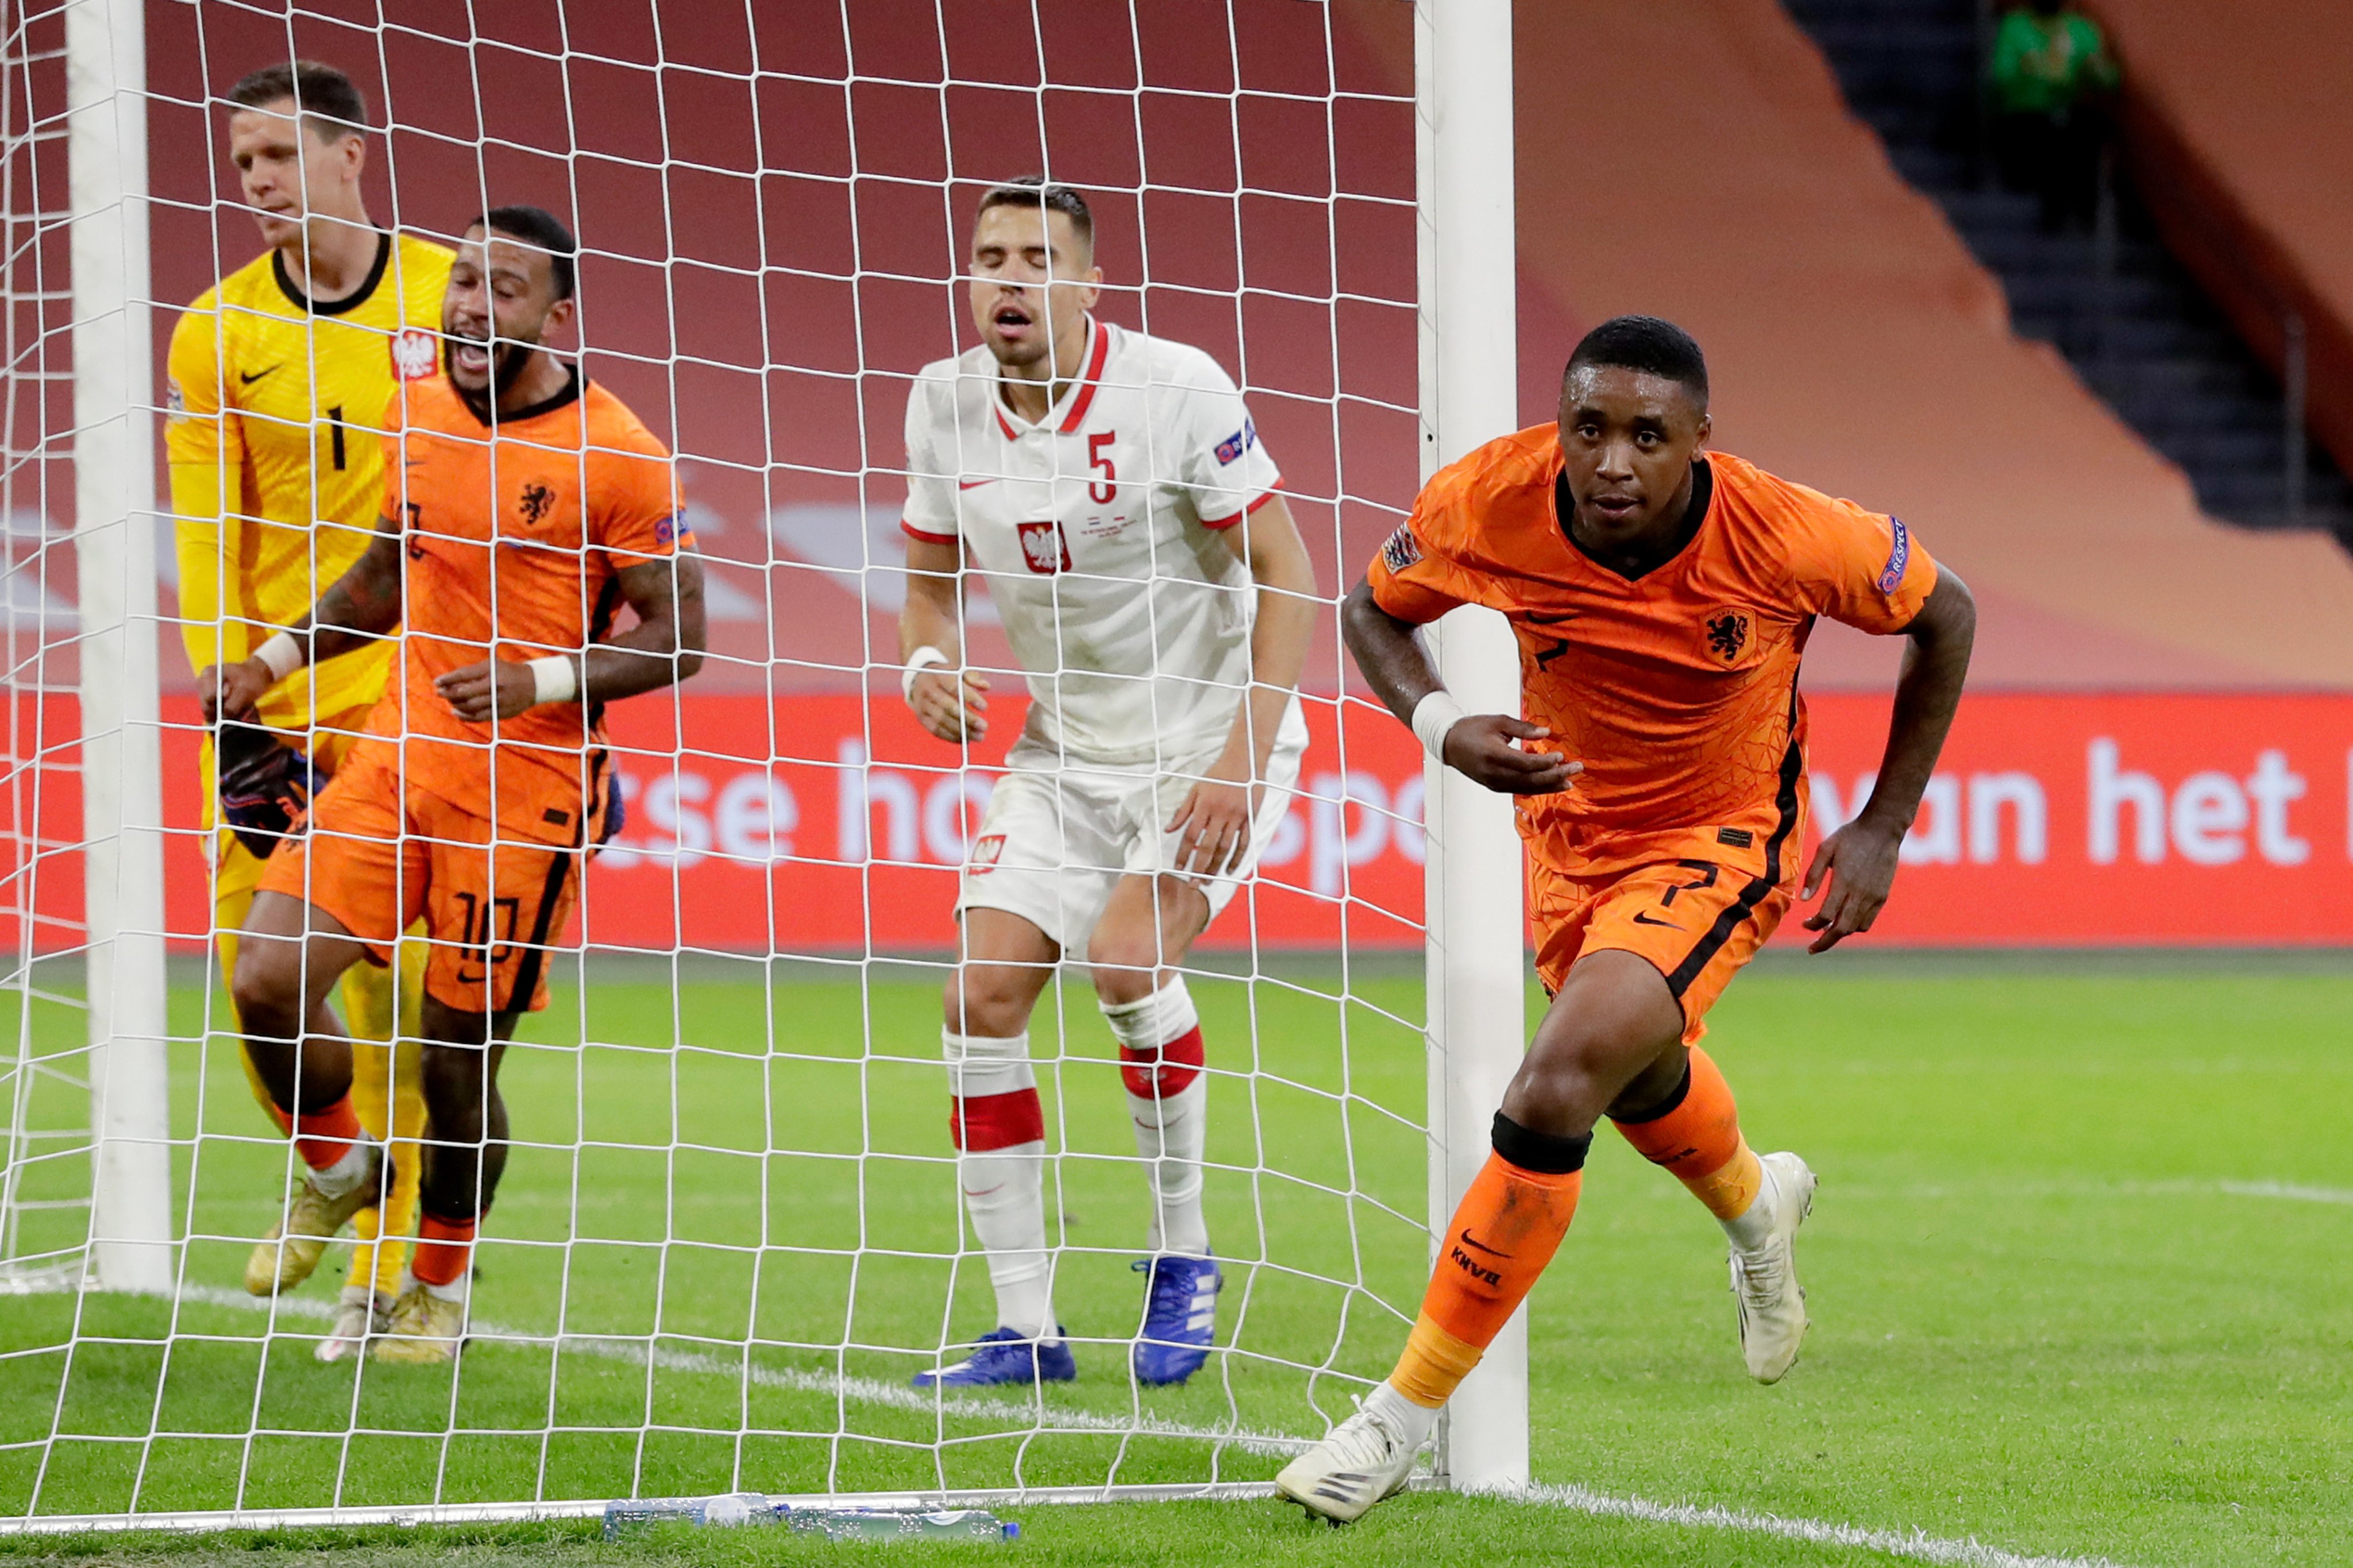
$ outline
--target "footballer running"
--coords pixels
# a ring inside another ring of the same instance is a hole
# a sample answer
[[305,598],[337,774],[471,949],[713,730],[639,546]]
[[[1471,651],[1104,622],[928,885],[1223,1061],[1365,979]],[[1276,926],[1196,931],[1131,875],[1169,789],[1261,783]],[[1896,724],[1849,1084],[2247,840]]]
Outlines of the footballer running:
[[[361,556],[373,536],[385,473],[377,432],[402,384],[433,374],[438,319],[451,258],[446,247],[376,226],[361,194],[367,162],[366,104],[346,75],[328,65],[301,61],[255,70],[229,89],[228,147],[245,202],[269,248],[205,292],[177,321],[169,350],[170,409],[165,438],[175,522],[182,630],[192,670],[239,662],[269,627],[292,620]],[[340,1020],[322,991],[309,1026],[317,1035],[349,1037],[355,1067],[332,1082],[305,1079],[281,1052],[244,1055],[255,1094],[303,1161],[304,1183],[246,1267],[246,1288],[262,1296],[294,1288],[312,1274],[330,1238],[348,1222],[358,1235],[335,1326],[316,1348],[321,1360],[339,1360],[387,1321],[417,1207],[418,1138],[424,1116],[415,1044],[395,1045],[400,1013],[415,1017],[418,977],[413,951],[406,971],[354,968],[343,981]],[[271,691],[248,716],[206,735],[200,751],[217,941],[224,974],[235,973],[238,937],[269,854],[298,820],[314,778],[338,770],[385,689],[390,647],[371,642],[324,660]],[[368,1182],[359,1142],[389,1138],[393,1157],[385,1192]]]
[[[1517,800],[1539,973],[1552,1001],[1493,1120],[1493,1152],[1450,1221],[1420,1311],[1395,1369],[1326,1439],[1279,1473],[1279,1492],[1333,1521],[1350,1521],[1402,1487],[1436,1416],[1551,1261],[1571,1222],[1594,1128],[1606,1115],[1637,1151],[1680,1179],[1723,1226],[1746,1370],[1768,1384],[1789,1371],[1809,1324],[1792,1242],[1812,1203],[1816,1178],[1796,1153],[1752,1153],[1724,1077],[1700,1046],[1707,1010],[1799,899],[1829,891],[1805,925],[1819,953],[1874,923],[1962,691],[1976,622],[1969,591],[1897,521],[1775,477],[1736,457],[1708,451],[1708,376],[1699,345],[1671,322],[1633,315],[1602,322],[1577,345],[1567,366],[1557,422],[1493,440],[1435,475],[1343,606],[1344,637],[1370,685],[1441,763]],[[1907,641],[1883,761],[1860,813],[1826,838],[1797,887],[1807,800],[1806,712],[1796,686],[1803,647],[1820,616]],[[1476,603],[1508,616],[1519,644],[1525,719],[1465,713],[1442,685],[1414,633],[1455,607]]]
[[1031,704],[961,872],[959,963],[945,986],[944,1035],[961,1193],[995,1288],[998,1320],[961,1362],[916,1376],[917,1387],[1045,1383],[1073,1379],[1077,1366],[1054,1307],[1043,1197],[1044,1126],[1027,1033],[1034,1005],[1064,956],[1084,960],[1118,1050],[1139,1157],[1152,1194],[1144,1307],[1129,1355],[1133,1376],[1145,1385],[1183,1384],[1208,1358],[1221,1281],[1202,1208],[1207,1087],[1203,1033],[1181,969],[1192,944],[1250,876],[1295,784],[1306,732],[1295,692],[1316,610],[1314,574],[1237,385],[1203,351],[1100,321],[1092,214],[1077,191],[1034,178],[993,187],[981,197],[972,234],[968,300],[981,346],[927,366],[912,389],[906,421],[909,592],[901,626],[904,696],[932,735],[961,745],[987,732],[991,682],[965,661],[961,609],[966,574],[984,580],[1028,681]]
[[[419,1026],[426,1118],[417,1243],[375,1361],[432,1363],[454,1359],[464,1336],[470,1256],[506,1162],[508,1125],[498,1071],[521,1015],[545,1006],[547,966],[575,900],[582,859],[617,827],[617,797],[602,721],[607,703],[672,686],[695,672],[704,643],[702,582],[667,449],[617,397],[543,345],[574,318],[575,241],[556,217],[535,206],[501,206],[470,225],[450,268],[441,314],[442,373],[408,384],[385,431],[381,521],[365,551],[306,615],[198,686],[221,720],[243,720],[296,672],[391,637],[401,661],[351,756],[312,802],[307,836],[285,839],[267,863],[246,926],[232,984],[249,1054],[302,1085],[305,1102],[332,1103],[348,1087],[351,1051],[318,1017],[327,989],[356,964],[385,965],[404,931],[421,918],[429,942]],[[385,1156],[378,1144],[355,1140],[348,1156],[371,1185]]]

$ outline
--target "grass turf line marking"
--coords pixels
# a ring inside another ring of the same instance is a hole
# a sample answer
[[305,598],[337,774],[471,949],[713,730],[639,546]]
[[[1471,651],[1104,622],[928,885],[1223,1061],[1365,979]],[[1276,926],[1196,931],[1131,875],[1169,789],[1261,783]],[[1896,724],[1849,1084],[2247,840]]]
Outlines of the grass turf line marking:
[[[636,1342],[578,1336],[534,1336],[479,1323],[480,1343],[543,1346],[640,1365],[719,1376],[745,1376],[757,1385],[837,1397],[922,1414],[937,1412],[1028,1423],[1043,1415],[1078,1429],[1224,1443],[1257,1456],[1286,1458],[1313,1445],[1315,1439],[1240,1428],[1202,1428],[1154,1417],[1124,1420],[1094,1413],[986,1398],[934,1401],[916,1390],[865,1377],[786,1371],[749,1365],[702,1353],[657,1351]],[[1506,1500],[1641,1522],[1771,1535],[1811,1543],[1860,1548],[1947,1568],[2121,1568],[2109,1559],[2023,1555],[1967,1539],[1957,1540],[1730,1509],[1613,1496],[1579,1486],[1538,1484],[1488,1493]],[[256,1298],[243,1291],[185,1284],[175,1293],[181,1301],[257,1311],[276,1310],[315,1321],[332,1321],[338,1307],[300,1297]],[[2353,1201],[2353,1194],[2330,1194],[2328,1189],[2280,1189],[2250,1195],[2329,1194],[2319,1201]],[[1258,1493],[1255,1484],[1235,1488],[1236,1496]]]
[[2353,1190],[2268,1182],[2223,1182],[2217,1184],[2221,1190],[2233,1195],[2281,1199],[2332,1205],[2353,1205]]
[[[755,1386],[828,1396],[912,1413],[1036,1426],[1042,1419],[1051,1428],[1222,1443],[1258,1457],[1289,1458],[1316,1440],[1241,1427],[1202,1427],[1147,1415],[1120,1417],[1050,1405],[969,1396],[937,1399],[913,1388],[863,1376],[769,1368],[702,1352],[659,1350],[636,1341],[597,1336],[536,1335],[477,1321],[468,1330],[471,1344],[553,1348],[559,1352],[598,1357],[639,1366],[727,1377],[746,1377]],[[207,1306],[267,1310],[273,1301],[227,1289],[188,1284],[176,1292],[180,1300]],[[338,1307],[298,1297],[276,1298],[277,1309],[311,1321],[332,1321]]]
[[1936,1538],[1917,1531],[1906,1533],[1711,1506],[1656,1503],[1643,1499],[1617,1497],[1577,1486],[1538,1485],[1496,1490],[1491,1495],[1599,1516],[1651,1523],[1770,1535],[1817,1544],[1858,1548],[1948,1568],[2120,1568],[2109,1559],[2020,1554],[1969,1540]]
[[[2279,1200],[2353,1206],[2353,1189],[2268,1181],[2245,1181],[2179,1179],[2151,1182],[2038,1182],[1960,1184],[1927,1184],[1898,1187],[1842,1184],[1837,1191],[1841,1199],[1921,1201],[1951,1199],[2122,1198],[2216,1196]],[[1676,1188],[1644,1189],[1635,1195],[1666,1204],[1678,1203],[1683,1194]]]

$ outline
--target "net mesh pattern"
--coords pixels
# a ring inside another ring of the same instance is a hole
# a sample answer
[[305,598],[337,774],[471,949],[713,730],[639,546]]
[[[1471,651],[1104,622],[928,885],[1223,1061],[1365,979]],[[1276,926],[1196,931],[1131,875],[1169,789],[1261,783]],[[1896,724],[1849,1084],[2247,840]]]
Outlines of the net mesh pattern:
[[[548,940],[552,1005],[525,1018],[501,1066],[510,1155],[475,1256],[468,1348],[448,1369],[316,1360],[346,1279],[347,1237],[298,1290],[251,1296],[242,1271],[303,1169],[248,1086],[216,940],[198,743],[169,501],[154,516],[159,649],[168,985],[170,1188],[135,1195],[169,1215],[170,1290],[94,1289],[91,1117],[74,495],[66,12],[61,0],[8,0],[0,29],[5,248],[5,759],[0,770],[0,901],[12,1025],[0,1086],[0,1516],[518,1502],[752,1489],[845,1495],[964,1488],[1203,1484],[1262,1479],[1388,1368],[1428,1265],[1419,752],[1388,717],[1349,691],[1334,606],[1412,496],[1418,468],[1411,17],[1408,7],[1228,0],[1198,3],[547,0],[491,5],[165,0],[145,6],[146,189],[121,193],[148,217],[154,427],[172,418],[164,344],[192,300],[264,252],[230,157],[228,83],[295,56],[344,68],[371,105],[364,198],[376,225],[447,244],[490,206],[543,205],[580,238],[578,317],[563,342],[669,447],[704,573],[710,654],[691,682],[611,705],[607,760],[626,821],[583,873],[571,927]],[[1046,988],[1030,1027],[1045,1113],[1054,1293],[1081,1368],[1076,1383],[945,1395],[909,1386],[993,1322],[987,1268],[960,1203],[939,1037],[959,877],[1022,715],[1024,678],[983,571],[965,582],[965,658],[994,688],[991,737],[960,748],[923,733],[902,703],[896,621],[906,595],[902,411],[921,368],[976,342],[960,275],[976,199],[1001,179],[1039,174],[1082,189],[1094,210],[1103,322],[1202,349],[1239,384],[1314,564],[1321,606],[1301,689],[1310,740],[1291,807],[1247,885],[1184,963],[1208,1053],[1208,1215],[1226,1276],[1215,1354],[1184,1388],[1141,1388],[1129,1376],[1148,1201],[1111,1037],[1079,962]],[[372,434],[319,405],[309,420],[322,462]]]

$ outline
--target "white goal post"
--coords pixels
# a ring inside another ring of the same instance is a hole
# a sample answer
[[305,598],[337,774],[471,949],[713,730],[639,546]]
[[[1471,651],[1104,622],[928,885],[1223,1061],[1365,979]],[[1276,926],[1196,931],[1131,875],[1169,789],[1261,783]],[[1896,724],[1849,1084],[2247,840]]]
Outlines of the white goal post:
[[92,1178],[90,1273],[103,1289],[165,1292],[174,1283],[170,1181],[161,740],[159,698],[148,232],[144,29],[140,0],[81,0],[65,16],[69,184],[75,545],[80,614],[79,675]]
[[[1416,0],[1417,166],[1424,477],[1518,425],[1514,245],[1514,171],[1512,0]],[[1525,921],[1519,845],[1509,798],[1485,790],[1433,761],[1427,765],[1428,1020],[1431,1041],[1429,1110],[1432,1138],[1430,1213],[1433,1261],[1442,1253],[1449,1217],[1488,1157],[1491,1122],[1525,1047]],[[1447,1407],[1441,1449],[1447,1479],[1464,1489],[1517,1487],[1529,1482],[1527,1310],[1522,1305]],[[1466,605],[1440,620],[1430,637],[1447,686],[1470,711],[1519,713],[1519,668],[1515,639],[1501,614]]]
[[[0,0],[0,91],[5,91],[6,292],[11,314],[4,368],[14,387],[5,425],[7,795],[11,844],[0,880],[0,912],[15,922],[14,950],[4,956],[17,1038],[0,1048],[0,1324],[12,1305],[39,1293],[153,1297],[172,1302],[173,1335],[184,1310],[223,1309],[224,1289],[199,1278],[189,1260],[199,1235],[210,1245],[224,1240],[195,1193],[197,1146],[185,1102],[190,1074],[203,1078],[204,1039],[176,1036],[168,1012],[172,986],[189,984],[192,959],[167,966],[167,946],[193,947],[167,910],[167,736],[173,726],[161,658],[174,658],[175,626],[160,606],[169,505],[155,491],[161,421],[154,352],[181,300],[150,279],[148,10],[142,0]],[[1419,474],[1518,426],[1511,0],[1411,0]],[[1360,824],[1388,813],[1398,843],[1410,831],[1423,864],[1426,1223],[1433,1259],[1457,1201],[1489,1153],[1490,1120],[1525,1045],[1524,920],[1519,845],[1508,797],[1493,795],[1435,764],[1424,764],[1418,807],[1409,808],[1404,790],[1366,805],[1345,774],[1333,794],[1303,793],[1311,847],[1329,842],[1339,865],[1314,895],[1341,909],[1351,906],[1352,810]],[[1231,1394],[1214,1432],[1124,1406],[1118,1412],[1065,1415],[1060,1426],[1050,1400],[1029,1427],[1029,1437],[1077,1432],[1112,1445],[1107,1469],[1077,1486],[1063,1472],[1032,1481],[1015,1458],[1013,1485],[955,1485],[957,1436],[946,1415],[937,1420],[923,1473],[938,1484],[825,1489],[834,1499],[896,1504],[1017,1497],[1076,1501],[1084,1498],[1266,1495],[1263,1481],[1210,1478],[1183,1485],[1119,1479],[1130,1447],[1203,1438],[1261,1458],[1316,1432],[1248,1427]],[[238,1499],[61,1513],[40,1499],[60,1429],[43,1438],[0,1441],[0,1465],[21,1457],[41,1479],[21,1498],[0,1468],[0,1532],[71,1524],[176,1528],[575,1516],[589,1505],[558,1489],[543,1448],[533,1490],[491,1500],[441,1496],[426,1505],[347,1502],[343,1461],[317,1506],[258,1507],[243,1500],[250,1452],[237,1472]],[[651,1392],[659,1373],[684,1369],[735,1379],[748,1431],[760,1391],[774,1398],[869,1399],[900,1415],[923,1413],[853,1362],[874,1348],[850,1331],[799,1371],[757,1361],[748,1327],[741,1344],[717,1338],[681,1349],[659,1329],[624,1334],[568,1328],[560,1294],[553,1328],[510,1334],[517,1351],[543,1350],[552,1365],[565,1355],[599,1356],[643,1372],[649,1411],[641,1419],[639,1472],[649,1432],[661,1426]],[[1469,1490],[1524,1487],[1530,1480],[1525,1309],[1514,1317],[1440,1423],[1432,1473],[1420,1483]],[[632,812],[648,813],[671,833],[656,849],[642,826],[616,846],[615,860],[681,867],[694,854],[724,857],[747,837],[782,843],[794,795],[773,781],[786,777],[785,742],[751,766],[771,781],[759,798],[757,832],[744,829],[738,791],[709,790],[691,771],[687,742],[632,782]],[[855,828],[859,859],[924,858],[932,837],[966,807],[970,764],[935,770],[954,797],[948,809],[892,776],[884,790],[870,742],[824,760],[841,777],[839,797],[865,826]],[[1427,635],[1447,684],[1472,712],[1519,710],[1517,649],[1502,616],[1463,609]],[[87,1160],[87,1241],[79,1247],[19,1242],[21,1210],[55,1204],[55,1180],[27,1180],[64,1160]],[[871,503],[836,508],[863,537],[847,563],[816,563],[853,582],[871,612],[896,568],[879,557],[862,510]],[[38,1086],[79,1069],[87,1077],[87,1127],[65,1133],[31,1108]],[[934,981],[938,956],[879,953],[871,939],[860,957],[795,954],[863,984],[891,963]],[[36,1008],[87,1007],[86,1052],[62,1053],[36,1044]],[[897,484],[894,433],[860,426],[862,492]],[[1363,696],[1322,694],[1335,733],[1388,719],[1369,712]],[[59,864],[79,874],[80,910],[69,936],[50,912]],[[78,841],[52,844],[43,836],[58,818],[43,793],[77,791]],[[545,1251],[506,1253],[492,1268],[574,1267],[573,1246],[544,1243]],[[135,1439],[142,1473],[185,1434],[159,1425]],[[1330,1373],[1338,1341],[1316,1362],[1268,1363],[1305,1374],[1315,1413],[1335,1420],[1313,1395],[1315,1377]],[[70,375],[69,419],[46,412],[38,387]],[[70,548],[42,519],[64,515],[58,483],[70,453]],[[584,306],[583,336],[597,348],[596,334],[615,325],[593,293]],[[1339,8],[1344,0],[1226,0],[1231,13],[1252,6]],[[65,90],[43,118],[44,100],[30,84],[61,63]],[[855,1271],[898,1250],[864,1237],[846,1262]],[[702,956],[688,935],[676,938],[667,957],[673,977]],[[206,61],[215,94],[256,61]],[[81,997],[63,996],[60,963],[79,957],[86,988]],[[1354,584],[1362,553],[1339,556],[1332,599]],[[48,625],[42,605],[73,594],[73,626]],[[1401,1344],[1414,1299],[1382,1299]],[[270,1314],[269,1335],[288,1335],[296,1314],[284,1301]],[[204,1030],[216,1040],[226,1028],[224,1003],[206,1004]],[[1026,1442],[1018,1411],[988,1407],[1008,1426],[997,1436]],[[70,1366],[86,1331],[77,1308],[63,1364]],[[1366,504],[1335,480],[1330,510],[1336,519],[1345,505]],[[246,1442],[263,1430],[259,1373]],[[1394,517],[1410,499],[1398,492],[1370,499]],[[72,735],[45,732],[56,714],[78,714]],[[872,82],[846,74],[839,87],[846,102]],[[665,1177],[694,1140],[672,1135]],[[774,993],[775,953],[758,955],[762,984]],[[1365,1290],[1361,1275],[1306,1282]],[[687,899],[670,916],[681,934],[692,924]],[[781,887],[794,871],[778,850],[772,875]],[[862,0],[840,0],[845,37]],[[876,1443],[923,1450],[922,1438],[878,1437]],[[0,1361],[36,1354],[0,1339]],[[753,1486],[776,1492],[818,1495],[807,1485]],[[773,616],[791,589],[766,588]],[[583,232],[584,260],[594,265],[597,238]],[[355,1398],[345,1439],[365,1425]],[[901,848],[899,795],[904,787],[906,844]],[[1247,395],[1257,390],[1241,367],[1230,365]],[[765,66],[793,87],[807,85],[790,71]],[[1264,1183],[1271,1205],[1293,1188]],[[880,801],[889,834],[871,834]],[[1300,1184],[1315,1199],[1335,1195],[1315,1183]],[[578,978],[584,971],[568,959],[554,970]],[[1233,1071],[1256,1094],[1256,1069]],[[1354,1169],[1338,1197],[1356,1195]],[[927,1181],[943,1164],[911,1167]],[[838,1427],[837,1447],[861,1434]],[[738,1472],[749,1474],[739,1431]],[[769,1027],[776,1027],[776,998],[768,996]],[[1242,898],[1225,919],[1247,917]]]

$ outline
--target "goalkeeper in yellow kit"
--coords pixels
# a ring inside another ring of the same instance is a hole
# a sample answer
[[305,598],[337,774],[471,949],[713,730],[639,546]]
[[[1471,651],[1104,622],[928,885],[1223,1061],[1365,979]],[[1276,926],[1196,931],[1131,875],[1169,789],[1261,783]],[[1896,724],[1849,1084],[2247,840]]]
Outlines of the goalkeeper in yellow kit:
[[[435,374],[449,250],[375,227],[364,203],[365,105],[347,77],[332,67],[301,61],[252,72],[230,90],[229,145],[246,199],[271,248],[204,294],[178,320],[170,347],[169,455],[185,640],[195,670],[237,662],[274,628],[298,620],[364,551],[375,530],[384,488],[381,424],[401,382]],[[327,1105],[302,1095],[300,1083],[266,1085],[247,1059],[257,1098],[293,1142],[308,1170],[303,1186],[247,1266],[246,1287],[259,1296],[292,1289],[310,1276],[332,1237],[349,1222],[358,1237],[335,1330],[317,1349],[321,1360],[338,1360],[386,1321],[416,1219],[423,1110],[415,1038],[395,1045],[401,1012],[414,1018],[422,961],[404,955],[398,973],[356,965],[341,986],[345,1021],[322,1009],[312,1029],[353,1039],[352,1089]],[[311,782],[334,771],[385,689],[394,644],[383,641],[304,670],[260,704],[260,726],[226,725],[203,748],[217,941],[227,972],[265,859],[279,838],[300,828]],[[393,1142],[389,1190],[375,1190],[365,1144]]]

